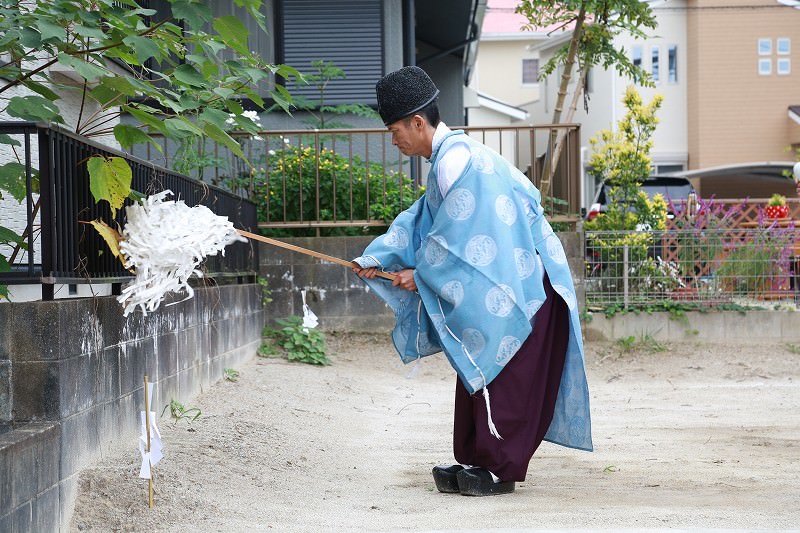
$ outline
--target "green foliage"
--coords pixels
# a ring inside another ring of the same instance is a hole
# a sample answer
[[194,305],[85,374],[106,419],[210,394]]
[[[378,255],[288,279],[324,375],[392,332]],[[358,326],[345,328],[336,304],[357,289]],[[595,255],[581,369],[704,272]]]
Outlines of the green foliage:
[[[800,162],[800,145],[795,148],[790,146],[785,148],[785,151],[788,153],[794,152],[795,161]],[[786,177],[794,180],[797,185],[800,178],[796,177],[793,173],[793,169],[788,169],[781,172]],[[800,190],[798,192],[800,195]]]
[[[548,62],[541,67],[541,79],[549,76],[561,65],[567,63],[570,46],[574,41],[576,47],[576,59],[581,68],[590,68],[598,64],[605,69],[614,68],[620,76],[630,79],[640,85],[653,86],[645,70],[634,65],[626,50],[615,45],[614,40],[619,35],[631,36],[638,39],[647,37],[646,29],[656,29],[657,23],[648,1],[624,0],[607,1],[601,0],[570,0],[554,3],[548,0],[522,0],[514,11],[525,16],[530,23],[521,29],[534,30],[550,26],[573,27],[570,41],[560,48]],[[566,70],[564,76],[571,77],[572,73]]]
[[800,348],[797,344],[787,343],[786,342],[785,347],[788,352],[796,355],[800,354]]
[[751,241],[743,243],[732,243],[715,273],[723,290],[751,296],[758,296],[779,290],[780,281],[788,283],[790,258],[793,247],[793,232],[773,231],[769,228],[764,228],[755,232]]
[[[645,104],[634,87],[629,85],[622,101],[628,111],[619,122],[617,132],[605,129],[590,140],[593,150],[589,163],[589,170],[592,175],[607,182],[611,187],[609,194],[609,212],[616,209],[623,213],[614,215],[620,218],[623,225],[631,220],[638,224],[646,224],[652,229],[664,229],[663,216],[666,212],[666,202],[661,198],[659,206],[650,206],[645,194],[639,188],[649,175],[652,164],[650,153],[653,143],[651,138],[659,122],[656,113],[660,108],[664,98],[657,94],[649,104]],[[632,209],[636,209],[635,217],[622,217]],[[614,227],[609,229],[633,229],[629,227]]]
[[615,343],[621,351],[626,353],[632,351],[636,342],[636,336],[629,336],[616,339]]
[[650,334],[642,334],[638,340],[635,336],[629,336],[617,339],[615,343],[622,353],[628,353],[635,350],[640,350],[655,353],[665,352],[667,349],[666,345],[658,341]]
[[287,360],[311,364],[324,365],[331,364],[326,353],[325,335],[317,329],[303,327],[303,319],[298,316],[292,316],[287,319],[275,321],[283,327],[275,332],[276,342],[286,351]]
[[297,109],[308,112],[311,118],[305,121],[311,128],[318,129],[349,128],[353,125],[333,120],[328,116],[337,115],[352,114],[363,117],[376,119],[380,117],[371,107],[364,104],[348,104],[328,105],[325,100],[327,88],[330,82],[337,79],[346,79],[345,71],[337,67],[334,63],[321,60],[316,60],[311,63],[314,72],[304,74],[302,80],[316,89],[318,96],[315,100],[309,100],[303,97],[296,97],[293,102]]
[[240,375],[239,371],[232,368],[224,368],[224,378],[226,381],[237,382]]
[[[242,129],[255,132],[253,121],[244,117],[240,99],[247,98],[263,108],[263,98],[252,88],[276,75],[287,79],[301,77],[291,66],[267,64],[247,47],[249,33],[239,18],[228,16],[213,19],[209,5],[191,0],[169,0],[169,12],[145,9],[134,0],[53,0],[46,2],[24,2],[0,1],[0,47],[8,57],[0,67],[0,109],[15,119],[64,123],[58,100],[63,92],[75,92],[77,82],[53,75],[51,67],[71,70],[78,78],[77,87],[83,99],[74,132],[90,137],[113,134],[124,147],[140,142],[155,142],[151,134],[158,133],[185,147],[208,138],[228,147],[232,152],[244,158],[240,145],[225,132],[225,122],[232,114]],[[260,0],[236,1],[265,29]],[[279,107],[288,110],[291,100],[284,86],[276,85],[269,93]],[[110,126],[121,113],[128,113],[141,122],[141,127]],[[4,98],[3,93],[19,85],[37,94]],[[97,166],[90,168],[93,181],[102,184],[111,175]],[[111,187],[100,185],[101,198],[111,202],[118,194]],[[132,67],[122,72],[111,65],[115,59]],[[0,137],[0,144],[15,144],[8,135]],[[15,169],[4,166],[6,173]],[[123,189],[121,197],[129,196]]]
[[774,193],[770,198],[768,202],[768,206],[786,206],[786,197],[778,193]]
[[185,419],[189,424],[202,415],[200,408],[187,408],[181,403],[173,399],[163,408],[161,416],[163,417],[164,413],[169,409],[171,417],[173,418],[174,423]]
[[113,157],[96,156],[88,158],[87,165],[90,176],[90,189],[96,203],[106,200],[111,206],[112,216],[116,217],[116,211],[121,208],[131,192],[132,172],[126,160],[120,157]]
[[[590,248],[599,254],[600,264],[604,266],[603,278],[610,280],[620,280],[627,265],[636,265],[635,269],[644,269],[643,276],[634,277],[650,283],[655,277],[661,280],[662,290],[679,280],[670,275],[669,266],[647,256],[653,244],[653,237],[650,230],[664,230],[667,211],[667,204],[662,195],[657,195],[651,200],[639,187],[649,175],[651,164],[650,151],[652,147],[651,137],[658,122],[656,115],[663,98],[657,95],[649,104],[644,104],[638,92],[631,85],[626,91],[623,102],[628,111],[621,120],[617,131],[603,130],[591,142],[594,152],[590,160],[590,172],[610,185],[608,192],[608,210],[585,224],[583,229],[592,233],[588,239]],[[627,263],[624,262],[624,251],[627,246]]]
[[262,343],[259,347],[257,351],[257,356],[264,358],[271,358],[277,356],[278,352],[274,344],[269,340],[262,340]]
[[652,148],[652,136],[658,123],[656,114],[664,98],[657,94],[649,104],[644,104],[636,89],[629,85],[622,100],[628,111],[620,121],[616,132],[604,128],[590,141],[594,150],[589,163],[590,171],[595,177],[606,181],[610,186],[608,194],[608,211],[584,225],[586,230],[593,231],[629,230],[664,230],[667,210],[667,203],[661,195],[656,195],[651,201],[639,187],[649,175],[652,162],[649,154]]
[[[412,182],[404,173],[386,169],[379,163],[366,164],[359,156],[348,159],[326,148],[303,147],[286,144],[281,150],[268,152],[266,166],[255,171],[253,200],[258,204],[259,220],[264,222],[314,220],[326,221],[341,220],[382,220],[388,223],[398,214],[409,207],[424,191],[420,188],[415,189]],[[327,228],[322,231],[325,235],[358,235],[382,233],[386,229],[379,227],[344,227],[340,228]],[[309,230],[271,230],[270,234],[274,236],[298,235]]]
[[272,296],[271,290],[269,287],[267,279],[259,276],[255,279],[259,285],[261,289],[261,298],[262,306],[266,306],[273,301]]

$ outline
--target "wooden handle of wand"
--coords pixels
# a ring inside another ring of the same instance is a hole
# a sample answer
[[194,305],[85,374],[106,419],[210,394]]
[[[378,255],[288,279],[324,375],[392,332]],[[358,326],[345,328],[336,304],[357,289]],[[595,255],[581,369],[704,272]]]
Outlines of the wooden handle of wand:
[[[307,255],[343,266],[350,268],[354,267],[361,268],[357,263],[332,256],[284,242],[242,230],[237,230],[238,233],[246,238],[255,240],[276,246]],[[379,271],[377,271],[377,276],[393,281],[396,277],[395,274]]]

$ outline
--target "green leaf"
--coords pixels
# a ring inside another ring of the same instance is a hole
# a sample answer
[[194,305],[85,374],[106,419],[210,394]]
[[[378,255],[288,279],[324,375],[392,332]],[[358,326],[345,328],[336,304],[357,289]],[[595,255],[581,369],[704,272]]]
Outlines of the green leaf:
[[236,16],[223,16],[214,20],[213,25],[214,30],[220,35],[225,43],[231,48],[245,55],[249,53],[247,44],[247,40],[249,33],[243,23]]
[[131,97],[136,96],[138,93],[151,87],[142,86],[142,83],[137,80],[128,78],[121,76],[109,76],[101,78],[99,85],[107,87],[116,92],[118,92]]
[[4,190],[10,193],[18,202],[22,202],[26,196],[26,169],[25,165],[15,162],[10,162],[0,166],[0,189]]
[[[241,114],[245,111],[244,110],[240,103],[234,100],[228,100],[226,103],[228,109],[237,116],[237,120]],[[250,122],[252,126],[252,121],[250,121]]]
[[[23,241],[22,237],[15,232],[8,228],[0,226],[0,244],[10,245],[14,245],[21,244]],[[0,257],[4,257],[1,253]]]
[[203,127],[203,131],[209,138],[226,146],[233,153],[243,159],[246,159],[240,145],[223,130],[212,123],[206,122]]
[[160,62],[162,58],[161,50],[154,40],[148,38],[137,36],[129,36],[123,39],[123,42],[134,50],[137,60],[142,64],[151,57],[156,59],[156,61]]
[[88,26],[80,24],[75,24],[72,28],[73,32],[83,37],[100,40],[101,41],[105,40],[107,36],[105,34],[102,30],[95,26]]
[[125,159],[120,157],[114,157],[106,158],[102,156],[93,156],[87,160],[87,167],[90,177],[90,189],[96,202],[105,200],[111,205],[112,216],[116,216],[116,211],[121,208],[125,200],[130,194],[132,178],[132,173],[130,167]]
[[53,24],[50,20],[44,19],[40,19],[35,22],[35,24],[41,35],[41,40],[46,41],[52,39],[59,41],[65,41],[67,36],[66,30],[61,25]]
[[206,108],[200,115],[200,119],[213,124],[223,131],[226,127],[229,117],[230,119],[229,114],[214,108]]
[[176,117],[167,119],[164,122],[168,130],[175,136],[186,136],[180,132],[185,132],[197,136],[201,136],[204,132],[185,117]]
[[121,108],[141,122],[147,125],[154,130],[166,135],[167,131],[163,119],[147,111],[126,105]]
[[179,81],[187,85],[198,87],[204,87],[207,83],[206,79],[192,66],[188,64],[181,64],[174,69],[173,76]]
[[60,114],[59,110],[51,101],[39,96],[30,95],[28,96],[15,96],[10,99],[6,111],[11,116],[25,120],[53,122],[63,123],[64,121]]
[[113,129],[115,137],[123,148],[129,148],[133,145],[149,142],[153,143],[156,147],[160,149],[160,147],[147,133],[136,127],[126,124],[118,124]]
[[227,87],[218,87],[213,89],[213,92],[218,95],[225,99],[227,99],[236,93],[231,89]]
[[21,143],[17,140],[6,134],[0,134],[0,144],[3,144],[20,147]]
[[22,82],[25,87],[37,93],[47,99],[51,101],[59,100],[62,97],[56,93],[46,86],[40,83],[28,79]]
[[80,58],[63,53],[58,53],[58,63],[69,67],[75,70],[80,75],[87,80],[92,81],[107,75],[110,74],[108,70],[94,63],[88,62]]
[[211,20],[212,14],[210,7],[200,3],[196,3],[189,0],[176,0],[171,3],[171,8],[173,15],[176,19],[185,20],[192,28],[199,29],[207,22]]
[[23,28],[20,33],[20,41],[25,48],[38,49],[41,45],[41,34],[37,31],[31,28]]
[[181,95],[179,102],[182,107],[187,110],[197,109],[201,106],[201,102],[197,98],[195,94],[187,92]]

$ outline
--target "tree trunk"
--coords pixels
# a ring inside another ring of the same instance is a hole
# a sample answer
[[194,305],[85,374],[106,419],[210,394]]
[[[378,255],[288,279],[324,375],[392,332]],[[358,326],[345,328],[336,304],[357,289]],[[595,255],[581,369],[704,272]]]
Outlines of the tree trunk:
[[[584,1],[577,16],[575,26],[565,62],[553,115],[552,123],[557,124],[561,123],[561,116],[578,49],[582,34],[583,26],[586,15],[586,4]],[[555,151],[558,141],[559,129],[553,129],[550,133],[550,142],[548,146],[548,151],[550,155],[547,159],[542,175],[542,179],[540,183],[540,191],[543,199],[548,195],[552,178],[558,162]]]
[[[580,98],[584,93],[584,85],[590,66],[587,64],[582,67],[580,73],[574,93],[573,92],[571,103],[564,120],[564,123],[572,123],[576,112],[578,102]],[[551,159],[553,162],[549,169],[551,173],[547,177],[548,186],[551,184],[556,170],[567,134],[566,128],[560,128],[556,130],[557,136],[553,150]],[[544,179],[541,181],[544,183]]]

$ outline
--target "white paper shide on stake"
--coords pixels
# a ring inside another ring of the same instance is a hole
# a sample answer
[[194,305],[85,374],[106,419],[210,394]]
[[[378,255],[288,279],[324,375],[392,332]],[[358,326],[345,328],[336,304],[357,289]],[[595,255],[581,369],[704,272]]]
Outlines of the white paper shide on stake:
[[173,192],[166,190],[145,199],[142,204],[136,204],[126,207],[127,221],[123,230],[120,251],[127,268],[135,270],[135,279],[123,289],[118,301],[123,304],[125,317],[138,307],[145,313],[154,311],[168,292],[186,291],[188,300],[194,295],[187,281],[193,274],[199,277],[204,276],[198,267],[203,260],[220,252],[224,255],[225,247],[234,242],[248,240],[239,235],[231,222],[225,217],[216,215],[205,206],[188,207],[183,201],[164,201]]
[[306,303],[306,291],[302,289],[301,293],[303,304],[303,328],[304,332],[308,333],[308,328],[316,328],[319,322],[318,318],[315,314]]
[[[153,410],[149,412],[150,419],[149,424],[150,433],[149,436],[149,452],[148,449],[148,443],[147,422],[145,418],[145,411],[141,411],[141,432],[138,444],[142,459],[140,470],[139,477],[145,479],[152,479],[151,468],[157,464],[163,457],[163,444],[161,438],[160,432],[156,424],[156,414]],[[152,405],[153,383],[148,383],[147,392],[150,404]]]

